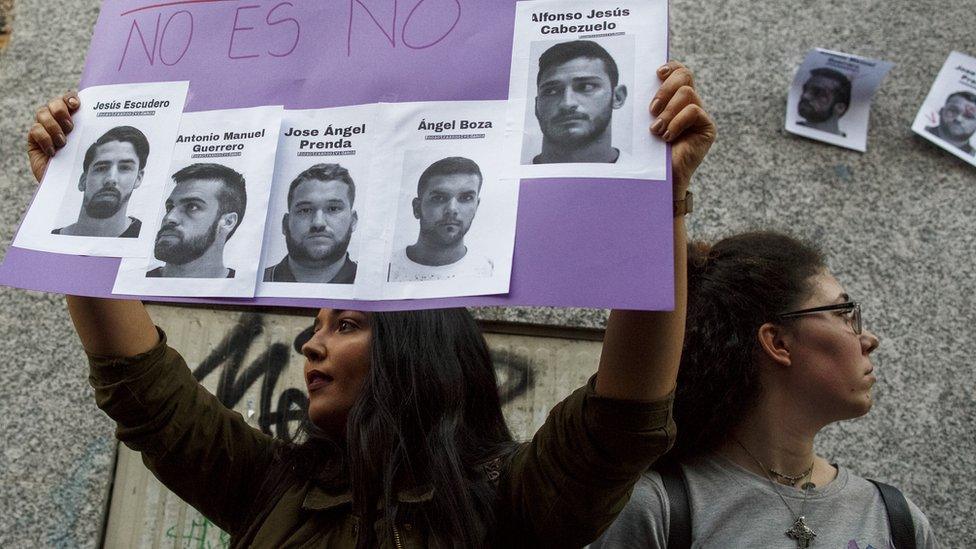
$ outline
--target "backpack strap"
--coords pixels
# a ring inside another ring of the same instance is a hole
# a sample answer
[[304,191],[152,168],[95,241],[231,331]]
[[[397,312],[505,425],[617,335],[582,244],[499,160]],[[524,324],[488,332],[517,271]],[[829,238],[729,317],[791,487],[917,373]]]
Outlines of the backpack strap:
[[914,522],[906,498],[900,490],[890,485],[872,479],[868,479],[879,491],[887,511],[893,544],[896,549],[916,549],[916,539]]
[[667,545],[667,549],[690,549],[692,540],[691,531],[691,515],[689,495],[684,474],[679,464],[670,460],[654,468],[661,476],[668,499],[670,511],[669,527]]

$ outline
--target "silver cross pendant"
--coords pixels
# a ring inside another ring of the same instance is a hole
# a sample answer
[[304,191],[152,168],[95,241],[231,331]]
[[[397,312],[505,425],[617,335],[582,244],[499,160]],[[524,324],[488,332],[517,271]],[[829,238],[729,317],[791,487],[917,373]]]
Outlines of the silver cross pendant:
[[812,541],[817,535],[805,522],[805,516],[799,516],[788,531],[784,533],[792,539],[796,540],[798,549],[802,549],[809,548]]

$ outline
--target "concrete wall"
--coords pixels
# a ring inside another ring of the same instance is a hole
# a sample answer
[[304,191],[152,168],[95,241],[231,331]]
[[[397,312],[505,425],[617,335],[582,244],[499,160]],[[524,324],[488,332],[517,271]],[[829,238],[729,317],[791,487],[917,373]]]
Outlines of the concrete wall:
[[[699,2],[673,1],[673,55],[696,68],[701,92],[720,127],[720,139],[697,178],[697,210],[690,222],[697,237],[711,238],[753,227],[787,228],[825,245],[837,276],[864,305],[866,324],[883,339],[876,356],[879,376],[876,407],[866,418],[829,427],[819,444],[825,455],[862,473],[898,484],[927,512],[947,547],[969,545],[968,519],[976,509],[971,487],[976,481],[976,390],[969,362],[974,350],[974,230],[976,170],[912,135],[909,126],[941,64],[951,48],[976,54],[976,13],[967,2],[889,1],[760,2],[755,0]],[[114,459],[111,426],[91,402],[81,352],[58,297],[0,288],[0,437],[0,547],[91,547],[98,543]],[[21,148],[35,104],[76,84],[99,3],[95,0],[16,0],[13,42],[0,56],[0,204],[0,242],[8,243],[34,190]],[[875,101],[867,154],[855,153],[785,134],[781,128],[788,84],[805,51],[818,46],[887,59],[898,63]],[[599,326],[606,315],[601,311],[523,309],[477,311],[481,317],[566,325]]]

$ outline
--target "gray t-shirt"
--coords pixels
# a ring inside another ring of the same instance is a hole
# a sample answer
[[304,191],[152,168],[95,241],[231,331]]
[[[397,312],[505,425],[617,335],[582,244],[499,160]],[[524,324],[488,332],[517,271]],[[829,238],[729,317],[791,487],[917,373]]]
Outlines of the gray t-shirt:
[[[811,490],[805,501],[801,490],[777,484],[774,488],[768,479],[755,474],[720,456],[710,456],[695,459],[683,465],[689,491],[693,544],[694,548],[769,548],[796,549],[796,541],[785,536],[794,519],[774,490],[780,491],[797,514],[802,507],[807,524],[818,534],[809,547],[813,549],[888,549],[892,547],[886,511],[879,492],[873,484],[841,467],[836,478],[827,485]],[[641,477],[628,504],[608,530],[589,548],[594,549],[627,548],[666,548],[670,510],[660,474],[650,470]],[[926,516],[909,500],[916,531],[917,545],[920,549],[939,548]]]

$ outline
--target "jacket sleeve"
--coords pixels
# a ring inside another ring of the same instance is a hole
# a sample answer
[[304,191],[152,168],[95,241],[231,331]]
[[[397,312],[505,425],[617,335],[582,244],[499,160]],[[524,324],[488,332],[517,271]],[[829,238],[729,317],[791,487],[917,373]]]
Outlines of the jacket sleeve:
[[529,537],[520,540],[531,546],[560,547],[580,547],[595,540],[612,522],[628,501],[632,490],[642,472],[669,449],[675,439],[675,425],[671,414],[673,395],[659,401],[631,401],[601,397],[595,393],[593,376],[588,384],[554,407],[544,424],[529,443],[524,444],[517,449],[499,486],[502,507],[513,514],[516,529]]
[[130,448],[141,453],[145,464],[163,484],[222,529],[233,534],[239,531],[250,509],[243,502],[252,502],[261,480],[270,466],[274,442],[272,438],[249,426],[241,415],[227,408],[197,382],[179,353],[167,346],[165,335],[160,329],[160,343],[148,352],[134,357],[120,358],[89,356],[90,370],[89,380],[94,390],[97,405],[117,423],[116,437]]

